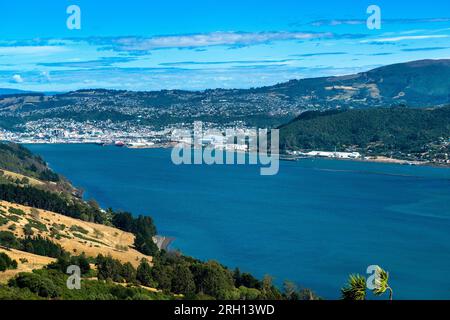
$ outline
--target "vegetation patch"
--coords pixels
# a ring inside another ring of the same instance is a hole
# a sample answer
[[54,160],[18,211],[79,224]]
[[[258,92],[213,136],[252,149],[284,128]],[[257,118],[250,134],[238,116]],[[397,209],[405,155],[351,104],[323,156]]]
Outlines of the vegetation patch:
[[378,155],[391,156],[402,159],[423,160],[445,159],[450,150],[448,142],[450,129],[450,107],[446,107],[430,109],[413,109],[405,107],[395,107],[391,108],[376,108],[345,110],[333,110],[322,112],[314,111],[304,112],[296,119],[280,128],[280,142],[282,150],[358,151],[365,155]]
[[70,231],[75,232],[81,233],[86,235],[90,232],[88,231],[82,227],[77,225],[73,225],[70,227]]
[[10,207],[8,211],[9,213],[19,216],[25,216],[25,212],[23,210],[11,207]]
[[48,257],[57,258],[67,254],[61,246],[55,243],[48,239],[44,238],[40,236],[35,237],[27,236],[23,239],[19,239],[14,236],[14,234],[8,231],[0,231],[0,245],[4,247],[18,250],[23,251],[34,254]]
[[0,272],[7,271],[5,270],[12,269],[17,269],[17,261],[11,259],[8,255],[4,253],[0,253]]
[[55,230],[61,231],[65,230],[66,226],[63,224],[61,224],[53,223],[52,226]]
[[46,225],[38,221],[31,219],[27,219],[29,223],[24,227],[30,226],[28,227],[30,228],[34,228],[42,232],[47,232],[48,230]]
[[7,218],[10,218],[8,219],[14,222],[19,222],[21,219],[21,217],[15,215],[11,215]]
[[7,286],[0,286],[0,298],[15,299],[37,300],[42,299],[75,300],[164,300],[173,299],[172,295],[151,291],[136,287],[126,287],[115,283],[83,279],[83,284],[80,290],[72,290],[68,289],[66,283],[69,276],[57,269],[49,270],[37,270],[30,273],[21,273],[15,278],[10,280]]
[[0,226],[6,225],[9,221],[10,220],[4,217],[0,216]]
[[76,237],[83,240],[97,243],[107,246],[109,246],[103,242],[99,241],[99,240],[84,236],[84,235],[79,233],[73,232],[75,233],[72,233],[74,237]]

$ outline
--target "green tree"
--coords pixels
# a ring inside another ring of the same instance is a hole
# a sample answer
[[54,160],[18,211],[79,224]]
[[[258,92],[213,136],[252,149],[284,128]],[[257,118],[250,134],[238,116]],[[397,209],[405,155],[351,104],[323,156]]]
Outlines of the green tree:
[[240,288],[239,286],[240,298],[240,299],[245,300],[257,300],[261,294],[259,290],[253,288],[249,288],[242,286]]
[[145,234],[137,233],[135,238],[134,245],[136,249],[137,250],[142,253],[146,255],[152,256],[156,254],[158,250],[157,246],[156,245],[153,241],[151,236],[146,236]]
[[140,264],[137,269],[136,279],[143,285],[146,286],[152,286],[153,282],[152,273],[152,269],[147,260],[143,259],[142,259]]
[[244,287],[251,288],[260,289],[261,287],[261,282],[250,274],[248,273],[241,273],[239,269],[240,268],[236,268],[233,273],[233,277],[235,282],[235,286],[238,288],[241,286],[246,286]]
[[210,261],[205,264],[199,263],[193,265],[191,269],[194,276],[195,281],[196,285],[198,291],[211,296],[217,299],[225,299],[226,293],[234,288],[234,281],[231,272],[227,270],[222,266],[218,263],[214,261]]
[[131,263],[128,262],[124,264],[122,270],[122,275],[126,282],[129,283],[134,283],[136,282],[137,272],[135,268],[133,267]]
[[280,300],[282,299],[282,295],[280,291],[273,285],[273,279],[270,275],[265,275],[262,281],[261,298],[261,299],[266,300]]
[[91,269],[90,266],[89,260],[87,258],[84,253],[79,256],[74,256],[70,257],[69,254],[65,254],[57,258],[57,261],[56,261],[52,263],[47,266],[47,269],[54,270],[58,270],[63,273],[67,273],[67,269],[70,265],[74,265],[79,267],[82,274],[83,275],[85,275],[89,273]]
[[[89,261],[88,259],[84,253],[80,254],[82,255],[71,257],[70,260],[70,265],[75,265],[79,267],[81,267],[80,268],[82,275],[88,274],[90,271],[91,270]],[[66,272],[67,268],[63,271]]]
[[184,264],[179,264],[174,267],[174,271],[172,279],[172,291],[179,294],[190,295],[194,294],[196,289],[194,278],[192,273],[188,267]]
[[12,260],[8,255],[4,253],[0,253],[0,272],[7,271],[5,270],[12,269],[16,269],[18,265],[16,260]]
[[152,277],[156,282],[158,284],[158,288],[166,291],[169,292],[172,290],[172,281],[173,273],[174,271],[172,266],[168,265],[164,265],[156,262],[152,270]]
[[114,259],[110,256],[105,257],[100,254],[97,258],[97,262],[96,264],[98,272],[98,276],[99,280],[111,280],[117,282],[123,282],[122,271],[122,265],[119,260]]

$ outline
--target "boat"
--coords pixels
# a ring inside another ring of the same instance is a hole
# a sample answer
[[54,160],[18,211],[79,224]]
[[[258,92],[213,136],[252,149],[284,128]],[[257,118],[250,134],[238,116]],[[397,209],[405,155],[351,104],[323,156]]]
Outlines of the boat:
[[126,144],[122,141],[115,141],[114,145],[118,147],[124,147],[125,145]]

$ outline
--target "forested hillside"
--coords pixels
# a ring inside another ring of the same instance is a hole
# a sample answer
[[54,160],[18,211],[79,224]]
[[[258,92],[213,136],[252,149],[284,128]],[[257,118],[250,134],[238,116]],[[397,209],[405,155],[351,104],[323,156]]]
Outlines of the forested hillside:
[[284,150],[324,150],[335,151],[356,150],[368,155],[372,154],[377,155],[383,154],[404,157],[410,156],[426,160],[445,159],[445,154],[450,153],[449,145],[450,131],[450,107],[427,109],[412,109],[403,107],[385,108],[350,110],[337,110],[322,112],[306,112],[290,123],[280,128],[281,145]]
[[34,155],[27,149],[19,145],[10,143],[0,143],[0,169],[11,171],[20,174],[46,181],[57,182],[60,180],[60,176],[49,169],[43,159],[38,156]]

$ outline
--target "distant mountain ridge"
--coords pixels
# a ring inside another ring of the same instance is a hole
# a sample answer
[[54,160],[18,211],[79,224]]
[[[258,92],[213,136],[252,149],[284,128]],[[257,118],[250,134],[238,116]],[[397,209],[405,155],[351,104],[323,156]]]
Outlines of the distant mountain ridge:
[[53,96],[21,95],[15,98],[10,96],[0,98],[0,127],[31,120],[59,118],[79,121],[98,120],[110,120],[118,122],[139,120],[141,124],[161,126],[183,122],[188,123],[196,120],[223,123],[241,121],[253,126],[278,126],[293,119],[301,113],[308,110],[325,110],[339,108],[356,108],[387,107],[403,105],[416,108],[442,106],[450,104],[450,60],[423,60],[390,65],[353,75],[292,80],[288,82],[266,87],[247,89],[216,89],[200,91],[167,90],[147,92],[138,92],[100,89],[82,90]]
[[31,93],[31,91],[26,91],[17,89],[1,88],[0,89],[0,95],[20,94],[24,94]]
[[423,107],[450,104],[450,60],[421,60],[406,63],[402,63],[385,66],[353,75],[295,80],[269,87],[258,89],[262,91],[282,93],[290,97],[310,97],[311,102],[321,102],[331,107],[342,106],[357,107],[384,106],[404,104],[411,107]]

